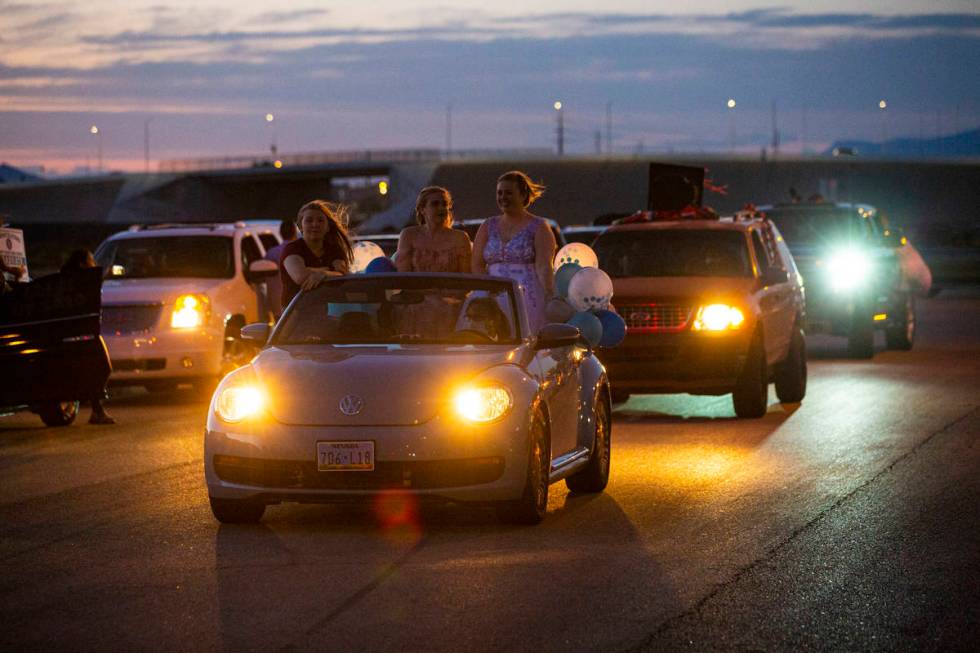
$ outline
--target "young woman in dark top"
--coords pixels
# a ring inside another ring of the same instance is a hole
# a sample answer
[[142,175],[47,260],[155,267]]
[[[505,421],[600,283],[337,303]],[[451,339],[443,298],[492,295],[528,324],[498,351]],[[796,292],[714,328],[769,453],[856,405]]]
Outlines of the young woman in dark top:
[[342,223],[345,208],[320,200],[315,200],[304,205],[298,213],[297,222],[302,237],[284,245],[280,259],[280,277],[282,284],[282,304],[283,310],[299,291],[314,288],[330,276],[339,276],[347,273],[352,259],[352,243]]

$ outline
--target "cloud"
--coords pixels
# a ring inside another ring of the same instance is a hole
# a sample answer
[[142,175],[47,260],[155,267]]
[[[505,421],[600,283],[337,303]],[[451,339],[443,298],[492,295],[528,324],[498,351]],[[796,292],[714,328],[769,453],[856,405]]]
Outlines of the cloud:
[[305,20],[313,18],[322,18],[332,13],[325,9],[299,9],[294,11],[267,12],[254,17],[246,21],[246,24],[264,25],[288,23]]

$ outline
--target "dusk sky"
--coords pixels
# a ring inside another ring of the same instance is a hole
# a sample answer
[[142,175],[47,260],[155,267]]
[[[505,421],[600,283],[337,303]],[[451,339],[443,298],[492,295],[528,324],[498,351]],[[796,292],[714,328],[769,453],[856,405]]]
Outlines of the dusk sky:
[[454,149],[555,147],[555,100],[563,102],[567,153],[593,153],[597,130],[605,134],[607,104],[612,108],[613,147],[616,152],[729,151],[732,116],[725,101],[735,97],[736,147],[754,153],[770,142],[773,101],[784,151],[817,150],[838,138],[927,137],[980,127],[980,4],[976,0],[871,2],[867,0],[763,3],[750,0],[678,2],[611,0],[386,2],[161,0],[0,0],[0,162],[64,173],[94,163],[97,143],[89,127],[99,125],[106,169],[144,169],[144,129],[148,125],[153,169],[163,159],[262,154],[275,138],[281,154],[373,148],[445,148],[448,105]]

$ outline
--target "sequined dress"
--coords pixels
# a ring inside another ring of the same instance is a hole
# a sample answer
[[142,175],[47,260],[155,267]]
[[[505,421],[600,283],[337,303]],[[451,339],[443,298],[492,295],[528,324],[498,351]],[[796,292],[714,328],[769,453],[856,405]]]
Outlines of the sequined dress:
[[537,275],[535,267],[535,236],[540,220],[533,220],[523,229],[506,242],[502,240],[499,225],[500,215],[487,219],[488,234],[483,256],[489,275],[509,278],[517,281],[522,289],[531,334],[536,334],[546,322],[545,311],[547,299],[546,292]]

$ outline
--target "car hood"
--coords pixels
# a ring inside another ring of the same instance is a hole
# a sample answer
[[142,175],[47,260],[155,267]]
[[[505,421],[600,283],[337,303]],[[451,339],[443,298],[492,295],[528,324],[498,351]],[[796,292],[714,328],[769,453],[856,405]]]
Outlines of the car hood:
[[727,298],[741,298],[752,293],[756,286],[755,278],[741,277],[627,277],[613,279],[614,292],[613,305],[624,305],[654,301],[715,301]]
[[127,279],[105,279],[102,285],[102,304],[150,303],[171,303],[180,295],[186,293],[208,293],[226,282],[226,279],[170,278]]
[[[519,347],[485,346],[440,346],[436,345],[331,347],[319,346],[272,347],[264,351],[252,364],[259,381],[270,395],[270,413],[280,423],[295,425],[379,426],[420,424],[432,419],[449,400],[453,389],[487,368],[519,360]],[[360,412],[353,415],[344,414],[340,408],[341,400],[351,394],[363,402]]]

